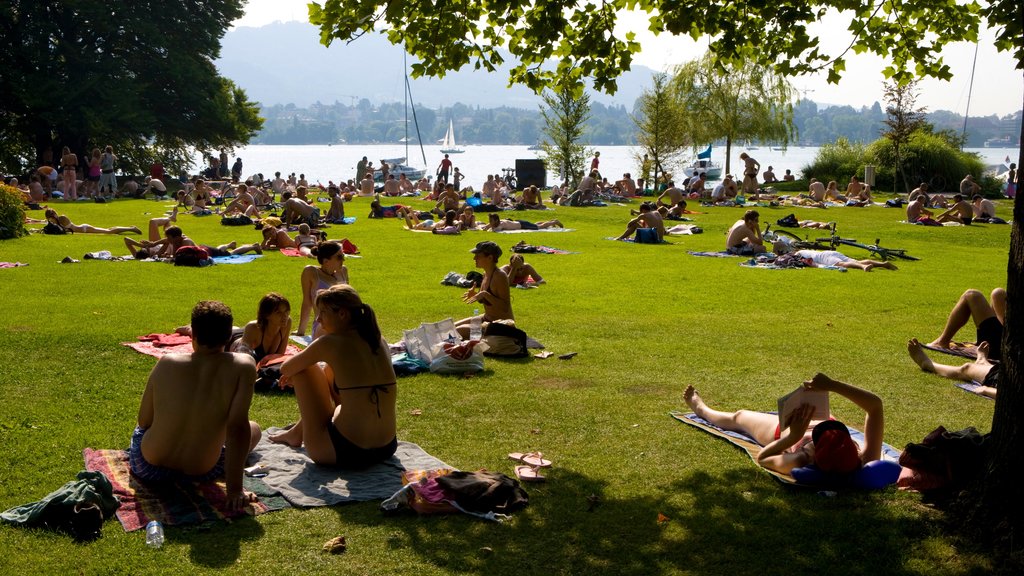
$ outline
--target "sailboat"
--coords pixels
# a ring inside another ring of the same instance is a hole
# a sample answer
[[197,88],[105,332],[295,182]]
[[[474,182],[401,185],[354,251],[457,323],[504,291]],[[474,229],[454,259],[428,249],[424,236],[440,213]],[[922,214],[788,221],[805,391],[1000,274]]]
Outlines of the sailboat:
[[712,145],[709,145],[707,149],[697,154],[697,158],[684,168],[685,175],[689,175],[695,172],[702,172],[707,174],[707,180],[718,180],[722,174],[722,165],[711,160]]
[[454,132],[452,119],[450,119],[448,129],[441,143],[442,147],[440,152],[446,154],[454,154],[463,153],[465,150],[457,146]]
[[[419,132],[418,123],[416,116],[415,105],[411,101],[411,88],[407,74],[405,80],[405,136],[399,141],[405,145],[405,156],[381,160],[389,165],[389,174],[393,174],[397,179],[402,173],[410,180],[418,180],[424,177],[426,173],[426,168],[416,168],[405,164],[409,154],[408,114],[411,103],[413,117],[424,165],[426,164],[426,158]],[[378,167],[373,174],[374,181],[380,183],[384,182],[383,174]],[[407,64],[403,53],[403,64],[407,70]]]

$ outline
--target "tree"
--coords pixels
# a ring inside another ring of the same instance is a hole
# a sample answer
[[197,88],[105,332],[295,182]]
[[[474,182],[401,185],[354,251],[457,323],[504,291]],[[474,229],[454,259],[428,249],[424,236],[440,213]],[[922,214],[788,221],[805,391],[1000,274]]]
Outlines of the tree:
[[581,142],[586,123],[590,117],[590,97],[586,94],[574,95],[571,90],[564,89],[556,92],[546,92],[542,95],[546,108],[541,107],[541,113],[545,123],[543,132],[547,139],[541,144],[547,165],[557,167],[561,176],[574,189],[579,183],[581,176],[581,168],[584,164],[588,152]]
[[[988,0],[984,5],[954,0],[779,0],[757,3],[722,0],[608,0],[597,5],[591,2],[516,0],[488,3],[459,0],[444,3],[445,18],[439,18],[435,3],[393,3],[382,0],[325,0],[323,5],[310,4],[310,21],[320,27],[323,44],[335,39],[350,40],[375,29],[383,31],[392,43],[401,43],[421,61],[413,67],[413,74],[439,76],[468,64],[493,71],[509,54],[518,61],[510,70],[510,83],[523,83],[538,92],[549,86],[564,86],[577,91],[584,78],[591,77],[598,89],[613,92],[617,75],[630,67],[632,55],[642,49],[631,32],[616,35],[617,13],[630,8],[650,14],[649,30],[709,39],[709,52],[716,55],[716,66],[754,62],[770,67],[784,77],[827,69],[830,81],[837,82],[845,68],[846,52],[877,54],[890,63],[881,71],[884,77],[902,84],[922,75],[948,79],[952,75],[939,54],[948,43],[977,40],[981,19],[998,30],[996,47],[1013,52],[1020,70],[1024,70],[1024,4],[1018,0]],[[1018,416],[1024,412],[1024,269],[1024,196],[1019,194],[1014,206],[1007,285],[1009,299],[1004,336],[1004,359],[1001,365],[1002,383],[993,420],[993,446],[982,487],[974,491],[980,498],[979,516],[996,522],[979,522],[978,526],[1008,526],[1012,534],[1024,530],[1024,493],[1015,489],[1024,470],[1024,424]],[[825,52],[810,26],[832,8],[848,19],[852,40],[839,54]],[[1017,164],[1024,167],[1024,147]],[[553,69],[544,65],[551,61],[558,62]],[[1018,170],[1018,188],[1024,179]]]
[[0,85],[0,124],[7,139],[25,142],[33,149],[32,158],[17,158],[0,149],[3,164],[37,165],[47,159],[51,149],[66,145],[79,154],[93,146],[115,145],[122,168],[145,168],[158,155],[169,168],[188,159],[188,147],[203,149],[230,147],[247,142],[261,126],[257,108],[235,84],[219,76],[212,62],[218,56],[220,40],[230,23],[242,15],[243,0],[205,0],[186,3],[152,0],[115,3],[72,1],[11,0],[0,5]]
[[[889,128],[882,131],[882,135],[892,142],[895,159],[895,173],[903,181],[905,192],[910,193],[911,185],[904,170],[903,157],[901,153],[903,147],[910,139],[913,133],[925,125],[925,108],[915,108],[917,93],[917,80],[912,80],[902,85],[896,82],[885,82],[884,87],[884,97],[887,102],[886,112],[887,118],[882,122]],[[894,178],[894,193],[895,187],[896,178]]]
[[[637,128],[637,141],[649,158],[653,169],[653,180],[645,182],[645,186],[658,181],[659,172],[663,172],[665,165],[672,166],[687,146],[693,143],[687,140],[688,132],[682,116],[670,89],[669,77],[663,73],[654,76],[652,87],[644,91],[637,101],[635,114],[632,119]],[[646,179],[650,176],[644,173],[642,158],[636,158],[641,168],[637,176]]]
[[778,75],[769,67],[751,62],[740,66],[718,61],[709,53],[702,58],[688,62],[677,68],[671,83],[690,137],[698,144],[707,144],[724,138],[726,142],[726,173],[730,172],[731,147],[733,142],[747,140],[764,140],[781,142],[785,147],[793,135],[793,103],[796,92],[785,79]]

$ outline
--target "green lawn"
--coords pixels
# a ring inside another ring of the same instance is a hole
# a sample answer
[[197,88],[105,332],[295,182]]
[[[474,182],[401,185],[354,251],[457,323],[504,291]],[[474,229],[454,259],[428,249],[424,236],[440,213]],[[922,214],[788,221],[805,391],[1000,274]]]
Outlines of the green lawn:
[[[512,471],[507,452],[538,449],[556,463],[546,484],[528,487],[532,505],[502,526],[463,517],[382,517],[374,503],[305,510],[292,509],[234,522],[167,530],[167,544],[160,552],[146,549],[142,533],[126,534],[116,521],[107,522],[101,540],[80,546],[59,535],[0,526],[0,553],[8,573],[154,574],[176,572],[414,574],[776,574],[963,574],[987,571],[990,561],[943,532],[943,517],[906,492],[842,493],[835,498],[784,488],[732,447],[668,418],[667,411],[683,407],[681,390],[692,382],[713,407],[772,410],[775,399],[818,371],[877,392],[886,404],[886,441],[899,448],[937,427],[989,429],[994,404],[916,369],[904,349],[908,337],[935,338],[958,295],[970,286],[987,292],[1005,283],[1010,227],[990,225],[936,229],[899,224],[903,210],[761,208],[764,223],[786,216],[837,221],[842,235],[908,249],[922,261],[901,263],[899,272],[773,271],[741,268],[738,259],[695,258],[687,250],[721,250],[726,228],[743,214],[740,208],[709,208],[695,217],[705,234],[670,238],[671,246],[635,245],[604,240],[624,229],[629,207],[559,208],[553,214],[576,232],[500,235],[478,232],[449,237],[404,232],[395,220],[369,220],[364,199],[348,207],[357,224],[331,228],[331,237],[347,237],[360,247],[364,258],[348,260],[352,283],[375,309],[389,342],[421,322],[470,314],[459,289],[438,285],[445,272],[471,270],[470,247],[483,238],[497,239],[505,250],[520,239],[579,252],[527,257],[550,283],[536,290],[512,290],[518,324],[556,353],[579,352],[573,360],[488,360],[485,372],[471,379],[425,375],[399,380],[399,435],[458,468]],[[125,254],[120,237],[35,235],[0,243],[0,261],[29,261],[30,267],[0,271],[0,287],[8,302],[0,327],[0,509],[39,499],[81,471],[83,447],[126,448],[152,360],[117,343],[187,323],[190,309],[198,299],[220,299],[232,307],[238,324],[254,318],[259,297],[272,289],[289,297],[297,320],[300,269],[309,262],[272,253],[248,265],[190,269],[138,262],[86,262],[64,266],[56,261],[103,248]],[[54,203],[77,223],[141,226],[167,208],[160,202],[132,200],[103,205]],[[198,243],[253,242],[260,237],[251,227],[223,227],[216,217],[181,216],[179,225]],[[264,426],[280,426],[297,419],[294,398],[256,396],[250,416]],[[320,552],[321,543],[342,533],[348,537],[349,552],[335,557]],[[841,398],[832,404],[839,418],[860,424],[859,410]],[[1009,204],[1000,204],[999,215],[1009,219]],[[589,511],[591,494],[601,502]]]

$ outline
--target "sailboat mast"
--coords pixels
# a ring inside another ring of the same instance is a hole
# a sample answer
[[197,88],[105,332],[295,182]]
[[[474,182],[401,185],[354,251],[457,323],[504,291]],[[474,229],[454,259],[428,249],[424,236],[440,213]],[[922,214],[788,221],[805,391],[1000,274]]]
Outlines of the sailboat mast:
[[404,133],[406,162],[408,162],[409,153],[408,152],[408,104],[409,96],[407,66],[407,54],[403,49],[403,74],[405,77],[406,90],[404,90],[404,111],[405,115],[404,128]]
[[[973,87],[974,76],[978,51],[978,42],[976,42],[974,57],[969,87],[968,99],[966,107],[963,127],[962,132],[962,142],[966,143],[966,132],[969,115],[969,110]],[[961,149],[963,148],[963,144],[961,144]]]

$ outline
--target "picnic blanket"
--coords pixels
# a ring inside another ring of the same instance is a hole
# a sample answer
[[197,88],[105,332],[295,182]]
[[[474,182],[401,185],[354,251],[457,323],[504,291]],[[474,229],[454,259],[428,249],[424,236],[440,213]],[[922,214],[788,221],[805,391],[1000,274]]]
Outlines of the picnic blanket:
[[346,502],[350,502],[386,499],[402,488],[402,472],[406,470],[453,468],[442,461],[428,454],[416,444],[400,441],[395,455],[385,461],[361,470],[352,470],[316,465],[306,454],[304,450],[270,442],[267,435],[281,431],[275,427],[266,430],[249,459],[267,466],[267,476],[260,479],[272,489],[279,492],[292,505],[305,507],[328,506]]
[[688,255],[689,254],[694,256],[703,257],[727,258],[732,257],[740,257],[740,256],[732,254],[726,251],[688,251]]
[[[946,354],[969,359],[976,360],[978,351],[976,344],[969,342],[951,342],[951,348],[944,348],[927,344],[921,344],[922,348]],[[991,361],[995,363],[999,361]]]
[[[756,463],[758,454],[762,447],[752,438],[742,433],[720,429],[692,412],[686,413],[671,410],[670,416],[681,422],[695,427],[724,440],[744,450],[751,459]],[[798,486],[808,486],[799,483],[791,476],[758,466],[784,484]],[[888,444],[882,443],[882,460],[898,462],[900,452]],[[853,428],[848,427],[851,438],[862,447],[865,441],[863,433]]]
[[244,254],[242,255],[234,255],[214,257],[212,259],[215,264],[244,264],[249,263],[263,256],[259,254]]
[[530,229],[508,230],[503,230],[496,233],[507,234],[530,233],[546,232],[548,233],[557,232],[572,232],[576,229],[564,228],[545,228],[543,229]]
[[295,248],[283,248],[278,251],[283,255],[290,257],[302,257],[304,258],[309,256],[301,253],[299,249]]
[[976,381],[966,382],[959,381],[954,383],[955,386],[961,389],[981,397],[994,401],[996,399],[983,395],[980,391],[983,386],[982,384]]
[[325,220],[326,223],[331,224],[339,224],[346,225],[355,223],[357,217],[347,216],[340,221],[336,220]]
[[534,245],[518,244],[511,247],[512,252],[524,254],[530,254],[534,253],[562,255],[577,253],[552,247],[543,245]]
[[169,483],[157,485],[146,485],[130,474],[127,450],[118,450],[86,448],[83,452],[86,470],[102,472],[111,482],[114,494],[122,504],[115,514],[126,532],[143,529],[150,520],[157,520],[166,525],[184,525],[264,513],[282,509],[289,506],[287,502],[257,478],[244,477],[244,489],[257,494],[259,500],[251,505],[249,510],[226,511],[226,488],[223,480],[192,483]]
[[28,266],[28,263],[14,262],[0,262],[0,268],[12,268],[19,267]]
[[741,263],[740,266],[751,268],[767,269],[772,270],[776,270],[811,269],[821,269],[832,270],[840,272],[847,272],[848,269],[836,266],[805,266],[801,267],[787,266],[779,266],[769,261],[759,261],[756,259],[751,259]]
[[[138,342],[124,342],[120,344],[130,348],[140,353],[159,358],[168,354],[183,353],[192,353],[191,337],[175,333],[173,334],[151,334],[144,336],[140,336]],[[293,355],[298,353],[300,349],[290,344],[286,349],[285,355]]]
[[691,235],[703,233],[703,229],[698,225],[682,224],[678,224],[670,227],[665,231],[670,235]]
[[[616,237],[605,237],[606,240],[616,241],[628,243],[649,244],[653,243],[646,243],[636,242],[635,238],[631,237],[623,239]],[[674,244],[663,239],[656,244]]]

